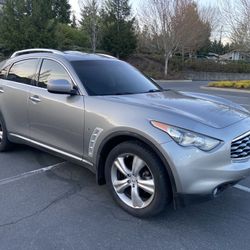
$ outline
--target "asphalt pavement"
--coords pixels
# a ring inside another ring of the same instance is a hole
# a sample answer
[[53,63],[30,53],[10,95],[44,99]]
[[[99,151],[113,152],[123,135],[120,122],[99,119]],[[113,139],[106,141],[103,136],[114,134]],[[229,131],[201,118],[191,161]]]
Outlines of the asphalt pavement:
[[[217,199],[205,203],[194,205],[175,211],[172,207],[168,207],[164,213],[154,218],[144,220],[135,218],[127,214],[114,203],[105,186],[96,185],[95,176],[90,172],[82,167],[70,163],[64,162],[60,159],[25,146],[17,146],[14,150],[0,155],[0,250],[17,249],[34,250],[67,249],[183,249],[250,249],[250,179],[246,179],[237,186],[230,189]],[[250,94],[201,90],[200,86],[206,85],[206,82],[176,83],[163,83],[164,88],[169,88],[183,91],[202,92],[224,97],[241,104],[250,111]]]

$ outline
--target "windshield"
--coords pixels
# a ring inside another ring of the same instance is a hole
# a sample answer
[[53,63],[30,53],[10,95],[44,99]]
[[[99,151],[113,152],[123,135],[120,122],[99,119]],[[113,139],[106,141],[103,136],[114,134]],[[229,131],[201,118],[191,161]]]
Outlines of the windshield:
[[88,94],[92,96],[107,95],[118,95],[133,94],[162,91],[159,87],[151,80],[146,77],[132,66],[124,62],[120,61],[96,60],[91,61],[75,61],[71,62],[71,63],[88,93]]

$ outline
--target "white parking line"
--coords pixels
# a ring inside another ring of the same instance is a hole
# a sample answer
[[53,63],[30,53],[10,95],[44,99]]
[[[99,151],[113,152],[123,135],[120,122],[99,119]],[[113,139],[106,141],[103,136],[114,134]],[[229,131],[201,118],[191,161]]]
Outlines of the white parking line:
[[250,193],[250,188],[237,184],[234,186],[234,187],[238,189],[243,191],[248,192]]
[[3,185],[16,181],[29,177],[35,175],[49,171],[55,168],[59,167],[66,162],[60,162],[62,163],[57,163],[57,164],[42,168],[35,170],[20,174],[21,175],[17,175],[13,177],[11,177],[4,179],[0,180],[0,186]]

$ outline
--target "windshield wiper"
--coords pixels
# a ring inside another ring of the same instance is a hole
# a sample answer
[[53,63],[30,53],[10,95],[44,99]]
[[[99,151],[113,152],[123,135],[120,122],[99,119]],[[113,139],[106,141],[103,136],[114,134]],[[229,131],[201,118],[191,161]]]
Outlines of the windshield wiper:
[[151,93],[162,92],[164,90],[158,89],[152,89],[150,90],[146,93]]

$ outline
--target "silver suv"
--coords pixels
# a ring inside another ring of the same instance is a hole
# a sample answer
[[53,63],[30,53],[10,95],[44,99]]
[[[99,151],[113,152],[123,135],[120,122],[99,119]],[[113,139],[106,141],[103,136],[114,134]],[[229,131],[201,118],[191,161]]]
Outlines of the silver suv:
[[35,49],[16,52],[0,66],[0,152],[9,149],[12,143],[24,143],[49,152],[76,163],[84,165],[96,174],[98,184],[107,184],[115,201],[125,210],[135,216],[144,217],[160,213],[172,200],[175,207],[183,206],[190,202],[205,200],[218,196],[223,191],[249,175],[250,171],[250,113],[240,106],[222,98],[199,93],[186,93],[164,90],[127,63],[106,55],[88,54],[72,51],[65,52],[43,49]]

